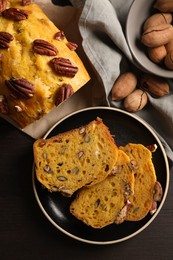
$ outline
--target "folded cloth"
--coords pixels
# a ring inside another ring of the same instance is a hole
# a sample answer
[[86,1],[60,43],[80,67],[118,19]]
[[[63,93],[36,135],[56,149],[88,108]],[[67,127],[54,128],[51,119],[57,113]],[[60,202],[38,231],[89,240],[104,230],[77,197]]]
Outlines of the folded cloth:
[[[113,84],[118,76],[122,73],[129,70],[135,69],[137,65],[129,49],[125,34],[126,21],[129,9],[133,1],[131,0],[104,0],[100,1],[92,0],[70,0],[74,7],[83,8],[79,20],[79,28],[83,41],[83,46],[84,50],[95,69],[99,79],[100,79],[102,90],[93,91],[93,101],[98,98],[99,95],[97,91],[101,91],[105,94],[102,98],[102,102],[106,105],[123,109],[122,102],[112,101],[110,95]],[[155,99],[148,95],[149,97],[149,105],[145,108],[137,112],[136,116],[143,119],[155,130],[161,141],[170,160],[171,164],[173,163],[173,80],[169,80],[170,90],[170,94],[159,99]]]

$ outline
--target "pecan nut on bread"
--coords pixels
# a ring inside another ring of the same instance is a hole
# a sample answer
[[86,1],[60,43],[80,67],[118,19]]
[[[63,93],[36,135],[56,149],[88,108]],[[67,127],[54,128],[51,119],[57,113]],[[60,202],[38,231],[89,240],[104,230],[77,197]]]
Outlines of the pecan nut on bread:
[[94,184],[100,182],[108,176],[112,170],[116,162],[118,155],[118,149],[113,138],[110,133],[107,127],[99,117],[86,125],[57,135],[48,139],[39,139],[34,142],[33,148],[34,152],[35,170],[38,181],[50,191],[60,192],[64,195],[69,197],[77,190],[84,186]]
[[22,128],[41,118],[84,85],[90,78],[85,67],[75,50],[77,46],[75,43],[68,41],[63,32],[54,25],[43,12],[38,5],[31,1],[19,0],[1,0],[0,3],[0,113],[6,114],[10,118]]
[[152,154],[150,150],[146,147],[141,144],[136,144],[130,143],[125,146],[119,148],[123,151],[129,156],[134,174],[135,178],[134,189],[134,194],[130,196],[129,200],[131,201],[131,206],[127,214],[126,219],[126,220],[131,221],[138,221],[144,218],[150,211],[154,198],[155,186],[157,182],[157,179],[155,169],[152,160]]
[[78,192],[76,197],[73,201],[70,206],[70,212],[78,219],[82,221],[86,224],[94,228],[102,228],[110,224],[115,223],[119,224],[123,222],[126,216],[128,209],[130,205],[129,196],[134,193],[134,175],[130,167],[130,159],[123,151],[119,150],[118,154],[118,158],[115,166],[113,171],[108,177],[101,182],[89,188],[85,187],[81,188]]

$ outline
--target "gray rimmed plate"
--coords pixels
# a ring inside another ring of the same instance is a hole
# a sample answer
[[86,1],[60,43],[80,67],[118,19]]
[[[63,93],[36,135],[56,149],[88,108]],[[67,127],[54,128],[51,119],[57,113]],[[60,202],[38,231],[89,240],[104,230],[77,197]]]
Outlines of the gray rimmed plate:
[[161,201],[158,206],[158,209],[154,215],[148,214],[143,220],[136,222],[125,222],[119,225],[113,224],[110,225],[101,229],[95,229],[84,224],[69,213],[69,205],[74,198],[66,198],[58,193],[51,193],[41,187],[43,186],[38,182],[36,178],[33,164],[32,180],[34,193],[39,206],[42,212],[46,217],[54,226],[56,228],[68,236],[72,238],[86,243],[102,245],[111,244],[121,242],[131,238],[143,231],[149,226],[159,213],[165,201],[167,195],[169,184],[169,167],[167,157],[163,147],[155,132],[150,128],[148,124],[139,118],[129,113],[119,109],[106,107],[92,107],[90,108],[82,109],[67,116],[54,125],[47,133],[44,138],[48,138],[60,133],[86,124],[97,117],[102,118],[103,122],[108,126],[112,135],[116,137],[116,142],[118,146],[127,144],[128,142],[141,143],[147,145],[155,143],[158,147],[155,153],[153,153],[153,162],[155,167],[158,180],[161,184],[163,189],[163,196]]

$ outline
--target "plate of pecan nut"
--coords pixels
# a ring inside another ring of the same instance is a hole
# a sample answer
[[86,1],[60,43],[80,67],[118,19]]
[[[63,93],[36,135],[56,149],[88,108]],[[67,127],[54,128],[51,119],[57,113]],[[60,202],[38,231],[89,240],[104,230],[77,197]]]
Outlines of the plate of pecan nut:
[[173,66],[172,62],[173,50],[172,52],[173,46],[173,23],[172,19],[173,3],[172,1],[158,0],[160,1],[150,1],[140,0],[142,1],[135,0],[132,4],[128,14],[126,25],[126,36],[129,47],[136,61],[136,65],[141,69],[159,76],[167,78],[172,78],[173,73],[172,72]]
[[[154,220],[161,210],[167,195],[169,184],[169,167],[167,157],[164,149],[159,139],[155,133],[146,122],[127,112],[116,108],[104,107],[90,107],[72,113],[59,121],[50,129],[44,137],[46,139],[56,135],[85,125],[99,116],[108,127],[112,136],[116,139],[117,147],[124,146],[129,143],[136,143],[144,145],[146,147],[157,147],[156,151],[152,152],[152,159],[155,169],[157,177],[157,180],[161,187],[162,195],[155,205],[155,208],[150,210],[144,218],[138,221],[128,221],[124,220],[121,224],[113,223],[101,228],[94,228],[79,220],[71,214],[69,208],[76,195],[75,193],[70,197],[63,196],[60,192],[50,192],[40,184],[42,183],[37,180],[34,163],[32,177],[33,188],[36,200],[42,212],[53,226],[58,230],[70,237],[85,243],[102,245],[118,243],[130,239],[146,229]],[[98,202],[97,207],[100,206]]]

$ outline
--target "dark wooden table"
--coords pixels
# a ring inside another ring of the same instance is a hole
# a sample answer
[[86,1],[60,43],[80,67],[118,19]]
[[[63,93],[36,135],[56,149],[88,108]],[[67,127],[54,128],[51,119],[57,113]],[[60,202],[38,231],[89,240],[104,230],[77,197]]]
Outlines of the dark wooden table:
[[35,260],[74,259],[106,260],[122,259],[137,259],[146,260],[154,259],[173,260],[173,180],[171,175],[169,192],[164,206],[159,214],[152,224],[140,234],[126,241],[117,244],[101,246],[102,245],[92,245],[83,243],[68,237],[54,227],[45,217],[41,211],[37,203],[33,192],[32,183],[32,173],[33,153],[32,148],[34,140],[8,123],[4,120],[0,118],[0,259],[5,260]]

